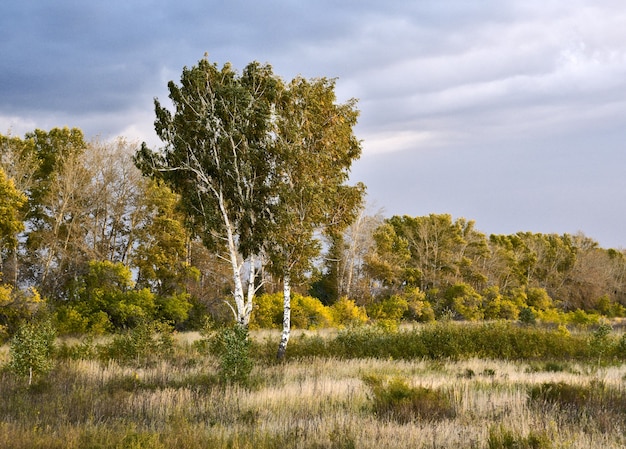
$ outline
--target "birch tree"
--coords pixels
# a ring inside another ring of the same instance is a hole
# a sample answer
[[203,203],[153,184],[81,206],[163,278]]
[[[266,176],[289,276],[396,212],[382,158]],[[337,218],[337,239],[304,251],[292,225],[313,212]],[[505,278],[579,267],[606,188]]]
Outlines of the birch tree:
[[[173,82],[168,83],[169,96],[174,107],[173,113],[155,100],[156,132],[165,145],[161,151],[152,151],[144,144],[136,157],[136,162],[145,174],[164,181],[177,193],[181,195],[184,207],[191,219],[195,231],[199,233],[208,247],[220,250],[231,268],[233,279],[233,312],[238,325],[247,326],[252,308],[256,260],[271,217],[272,170],[276,165],[273,155],[272,122],[273,106],[281,84],[269,65],[249,64],[240,75],[227,63],[221,69],[204,58],[193,68],[184,68],[179,85]],[[248,270],[248,295],[244,297],[244,263]]]
[[340,232],[352,222],[361,206],[364,189],[364,185],[349,186],[344,183],[348,180],[351,163],[360,156],[361,147],[353,132],[358,116],[355,99],[339,105],[336,100],[334,80],[323,78],[309,80],[299,77],[292,80],[277,104],[276,132],[277,148],[277,177],[280,181],[276,191],[276,209],[272,236],[267,247],[270,263],[270,272],[282,278],[284,307],[282,332],[277,357],[281,360],[285,353],[290,334],[291,320],[291,289],[293,281],[309,268],[312,258],[320,253],[321,246],[319,240],[315,239],[316,232],[331,234]]

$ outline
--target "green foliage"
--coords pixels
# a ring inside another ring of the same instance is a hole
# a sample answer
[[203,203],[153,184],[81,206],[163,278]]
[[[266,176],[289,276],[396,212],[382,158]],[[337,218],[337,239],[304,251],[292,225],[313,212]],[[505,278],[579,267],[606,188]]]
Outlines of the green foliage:
[[[483,324],[464,324],[452,322],[436,322],[413,329],[404,329],[397,331],[376,326],[365,326],[345,329],[339,332],[336,337],[321,347],[320,343],[309,339],[292,341],[293,352],[301,356],[326,354],[327,357],[401,359],[411,360],[424,358],[436,360],[482,358],[487,359],[568,361],[573,359],[596,360],[591,354],[587,336],[578,334],[565,335],[557,329],[553,330],[536,327],[526,327],[506,322]],[[614,345],[611,355],[617,352],[618,345]],[[312,344],[310,348],[303,347],[308,344]]]
[[410,387],[406,381],[398,377],[386,382],[374,375],[368,375],[361,379],[370,390],[372,407],[374,413],[379,419],[392,420],[402,423],[412,422],[416,420],[438,420],[452,418],[457,414],[448,395],[441,390],[422,387]]
[[114,329],[125,329],[134,327],[140,323],[157,319],[178,323],[185,320],[191,307],[186,294],[179,294],[157,298],[148,288],[134,289],[131,270],[123,264],[106,261],[91,261],[89,265],[89,270],[82,280],[83,287],[79,290],[76,300],[60,305],[57,309],[55,318],[61,333],[78,334],[88,332],[94,334],[102,334]]
[[591,354],[597,356],[599,364],[607,356],[605,355],[612,353],[614,344],[613,339],[611,339],[612,327],[608,322],[601,322],[593,332],[590,341],[590,346]]
[[[185,216],[179,208],[180,202],[179,196],[173,193],[166,185],[151,181],[146,186],[143,206],[150,212],[152,219],[145,221],[137,231],[138,239],[138,246],[134,254],[133,261],[138,271],[137,285],[141,288],[146,287],[161,298],[177,298],[185,289],[185,282],[191,279],[197,280],[200,275],[199,271],[187,263],[188,251],[189,233],[185,226]],[[179,317],[173,321],[184,321]]]
[[212,352],[218,356],[220,360],[219,369],[219,379],[226,384],[231,384],[248,385],[250,381],[250,375],[254,366],[250,351],[251,349],[251,343],[247,329],[242,326],[236,325],[232,327],[226,327],[213,332],[209,336],[209,343]]
[[187,293],[175,293],[168,296],[158,296],[155,298],[156,310],[156,314],[158,319],[168,322],[174,325],[180,325],[186,321],[193,306],[190,300],[190,295]]
[[369,273],[376,279],[381,281],[396,293],[398,288],[406,285],[419,287],[423,291],[435,288],[445,288],[459,280],[469,284],[485,283],[487,277],[478,270],[475,262],[489,253],[485,235],[475,230],[473,221],[468,221],[462,218],[455,220],[448,214],[431,214],[423,217],[395,216],[385,221],[374,233],[375,245],[374,250],[366,261]]
[[429,301],[426,300],[426,294],[418,289],[417,287],[411,288],[404,288],[400,296],[406,300],[408,308],[404,315],[406,319],[419,322],[430,322],[435,320],[435,313]]
[[536,315],[532,308],[528,307],[524,307],[520,310],[519,317],[519,321],[524,324],[527,325],[535,325],[536,323]]
[[600,319],[599,315],[595,313],[589,313],[581,309],[576,309],[576,310],[569,312],[565,315],[565,319],[567,323],[573,324],[584,327],[598,323]]
[[473,321],[482,319],[484,315],[482,308],[482,298],[469,284],[460,283],[451,286],[445,290],[444,295],[443,295],[446,301],[446,307],[454,312],[463,319]]
[[532,307],[536,310],[545,310],[550,308],[554,305],[552,300],[545,289],[541,288],[528,288],[526,294],[526,302],[528,306]]
[[283,308],[283,295],[280,293],[258,295],[255,299],[250,322],[250,328],[279,328],[282,326]]
[[544,432],[531,431],[526,435],[520,435],[510,430],[508,430],[502,426],[490,428],[487,443],[488,449],[552,449],[554,446],[551,438]]
[[371,319],[381,321],[388,321],[397,324],[409,309],[408,301],[403,297],[399,295],[393,295],[389,297],[371,304],[366,307],[367,314]]
[[18,376],[28,377],[28,384],[31,385],[33,380],[36,376],[45,375],[53,368],[54,364],[53,354],[56,335],[56,331],[49,321],[36,322],[26,323],[21,326],[11,340],[9,354],[10,359],[9,364],[9,369]]
[[160,359],[166,359],[173,353],[174,343],[171,327],[165,324],[156,322],[141,321],[136,327],[121,334],[115,335],[110,343],[98,347],[97,349],[99,358],[104,361],[109,360],[115,360],[122,364],[139,365],[144,365],[155,362]]

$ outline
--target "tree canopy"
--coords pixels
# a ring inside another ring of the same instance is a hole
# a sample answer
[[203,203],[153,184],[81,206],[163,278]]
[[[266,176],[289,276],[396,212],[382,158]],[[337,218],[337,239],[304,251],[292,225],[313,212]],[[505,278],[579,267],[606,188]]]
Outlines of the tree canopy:
[[[252,308],[256,260],[264,254],[269,257],[271,270],[288,283],[291,275],[305,270],[313,256],[319,252],[319,243],[312,235],[321,228],[340,230],[349,223],[361,201],[364,186],[345,186],[351,162],[360,155],[360,145],[352,131],[358,115],[352,100],[342,105],[336,103],[333,80],[324,79],[306,80],[299,77],[287,84],[274,74],[270,66],[252,62],[239,75],[228,63],[221,68],[204,58],[193,68],[184,68],[179,86],[171,81],[168,86],[175,111],[171,112],[155,100],[156,131],[166,147],[153,152],[144,145],[135,160],[145,174],[164,181],[182,197],[184,207],[191,218],[194,230],[200,234],[208,247],[222,250],[232,269],[234,284],[233,296],[235,317],[240,324],[247,325]],[[248,269],[248,296],[244,298],[243,265]]]

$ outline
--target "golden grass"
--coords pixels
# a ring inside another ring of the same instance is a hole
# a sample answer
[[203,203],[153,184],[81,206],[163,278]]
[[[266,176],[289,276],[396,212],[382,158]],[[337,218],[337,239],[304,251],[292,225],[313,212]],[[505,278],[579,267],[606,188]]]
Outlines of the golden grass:
[[[94,360],[62,361],[38,390],[28,390],[5,372],[0,375],[0,389],[5,401],[0,407],[0,447],[83,448],[176,448],[180,447],[285,448],[486,448],[490,429],[503,428],[521,437],[534,433],[545,435],[552,448],[624,448],[626,444],[623,427],[626,422],[626,411],[615,410],[615,424],[595,423],[593,415],[576,420],[552,407],[533,407],[528,400],[528,387],[550,382],[584,385],[600,380],[608,387],[624,390],[626,365],[601,368],[573,363],[558,372],[548,372],[526,363],[475,359],[455,362],[364,359],[343,360],[320,358],[293,360],[282,364],[256,365],[251,388],[218,385],[209,377],[217,373],[217,361],[209,356],[201,356],[189,348],[199,335],[177,335],[180,348],[187,348],[186,355],[140,367],[122,366],[114,362],[102,363]],[[376,417],[371,408],[371,393],[361,379],[371,374],[386,378],[402,378],[410,385],[442,390],[450,395],[456,414],[454,418],[439,420],[415,420],[406,424]],[[255,339],[276,338],[275,332],[255,332]]]

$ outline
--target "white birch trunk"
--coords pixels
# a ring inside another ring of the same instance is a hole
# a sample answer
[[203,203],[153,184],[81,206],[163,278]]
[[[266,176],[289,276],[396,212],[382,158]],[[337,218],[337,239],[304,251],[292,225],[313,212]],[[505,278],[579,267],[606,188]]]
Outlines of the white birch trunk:
[[255,282],[256,277],[255,262],[255,257],[250,255],[249,264],[250,267],[249,270],[248,287],[247,296],[245,307],[245,319],[246,323],[249,323],[252,310],[254,296],[256,291]]
[[224,203],[223,197],[220,192],[218,196],[219,204],[227,233],[227,237],[229,256],[230,261],[233,272],[233,279],[234,285],[233,298],[235,302],[235,307],[233,310],[237,324],[243,326],[248,326],[249,320],[249,314],[246,314],[244,299],[244,294],[243,285],[241,277],[241,264],[239,263],[239,259],[233,231]]
[[289,274],[285,274],[283,281],[283,299],[284,303],[283,308],[283,328],[280,342],[278,350],[277,357],[280,361],[284,358],[286,350],[290,335],[290,320],[291,312],[290,299],[291,289],[290,282],[290,278]]

